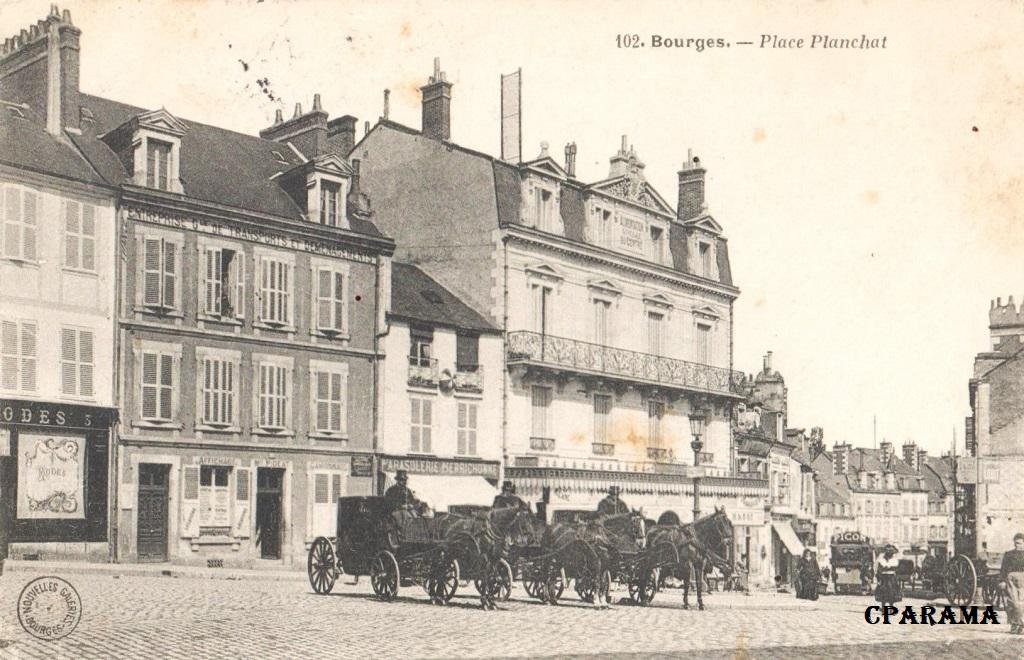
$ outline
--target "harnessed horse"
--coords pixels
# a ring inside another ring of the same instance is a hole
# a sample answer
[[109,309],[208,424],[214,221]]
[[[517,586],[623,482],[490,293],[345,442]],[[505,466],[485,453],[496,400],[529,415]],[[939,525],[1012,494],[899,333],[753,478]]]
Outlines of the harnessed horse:
[[726,576],[730,575],[733,569],[733,532],[732,525],[725,513],[724,508],[717,508],[713,514],[700,518],[694,523],[686,525],[657,526],[648,533],[647,544],[652,547],[670,545],[675,549],[678,557],[675,576],[683,580],[684,585],[683,602],[684,609],[689,609],[688,600],[690,579],[693,575],[696,588],[698,610],[705,610],[702,598],[702,587],[705,570],[710,566],[716,567]]
[[447,552],[466,564],[472,574],[477,575],[481,581],[481,604],[484,610],[496,609],[495,597],[497,574],[496,568],[500,560],[507,556],[509,547],[512,543],[525,544],[533,533],[530,513],[518,507],[505,507],[491,510],[485,514],[470,516],[446,515],[438,520],[438,533],[447,546]]

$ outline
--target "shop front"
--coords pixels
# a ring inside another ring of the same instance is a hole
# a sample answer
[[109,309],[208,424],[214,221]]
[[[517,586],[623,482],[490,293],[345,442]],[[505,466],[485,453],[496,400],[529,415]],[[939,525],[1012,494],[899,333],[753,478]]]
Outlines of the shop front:
[[117,421],[117,410],[92,406],[0,399],[0,556],[22,559],[78,559],[106,562],[109,558],[108,485],[111,428]]
[[337,497],[370,493],[370,475],[362,456],[300,452],[195,449],[190,447],[164,448],[125,446],[122,452],[119,494],[119,560],[133,562],[166,562],[196,565],[250,567],[265,565],[303,567],[309,546],[317,536],[334,537]]
[[383,495],[389,487],[395,483],[395,477],[398,471],[404,471],[408,476],[408,486],[416,498],[426,503],[434,511],[448,511],[451,506],[490,506],[498,493],[499,463],[495,461],[450,459],[433,457],[381,456],[379,460],[379,494]]

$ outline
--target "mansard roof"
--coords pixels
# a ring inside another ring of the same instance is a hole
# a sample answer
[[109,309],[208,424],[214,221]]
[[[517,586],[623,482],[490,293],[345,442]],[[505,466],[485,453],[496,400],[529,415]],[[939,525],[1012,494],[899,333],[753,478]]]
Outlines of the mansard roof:
[[454,294],[413,264],[392,262],[391,279],[391,316],[404,320],[479,332],[492,333],[500,332],[496,327],[475,311]]
[[107,181],[82,153],[75,149],[76,141],[52,135],[45,129],[45,120],[38,118],[33,109],[25,105],[0,101],[0,164],[94,185],[105,185]]

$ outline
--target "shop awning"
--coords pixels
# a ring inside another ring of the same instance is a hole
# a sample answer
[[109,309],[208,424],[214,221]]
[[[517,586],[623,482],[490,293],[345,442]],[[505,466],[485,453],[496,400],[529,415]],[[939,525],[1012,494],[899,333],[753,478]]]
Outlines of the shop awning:
[[[491,506],[495,496],[499,494],[497,489],[481,476],[453,475],[433,475],[412,474],[408,476],[408,485],[417,499],[427,503],[435,511],[446,511],[451,505],[472,505]],[[394,483],[395,474],[388,473],[388,485]]]
[[791,525],[788,521],[772,521],[772,527],[778,535],[780,539],[792,556],[802,556],[805,549]]

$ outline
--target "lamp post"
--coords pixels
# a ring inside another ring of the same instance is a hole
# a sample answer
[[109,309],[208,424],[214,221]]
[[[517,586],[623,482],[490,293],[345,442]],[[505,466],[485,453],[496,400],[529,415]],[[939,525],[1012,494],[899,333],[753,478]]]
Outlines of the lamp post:
[[703,445],[701,438],[704,432],[705,420],[705,416],[702,411],[696,410],[688,416],[693,437],[691,445],[694,455],[694,464],[695,470],[693,480],[693,517],[694,523],[700,517],[700,502],[699,485],[700,481],[699,472],[699,455]]

